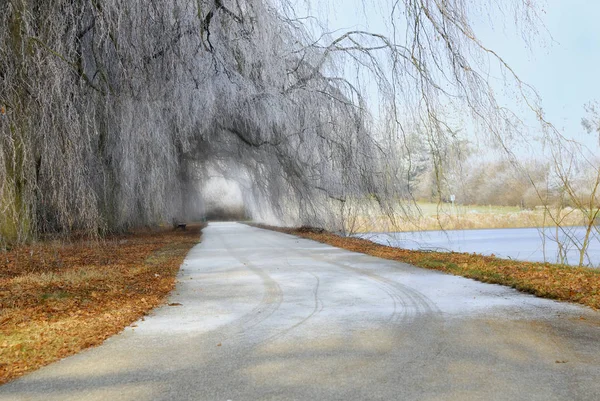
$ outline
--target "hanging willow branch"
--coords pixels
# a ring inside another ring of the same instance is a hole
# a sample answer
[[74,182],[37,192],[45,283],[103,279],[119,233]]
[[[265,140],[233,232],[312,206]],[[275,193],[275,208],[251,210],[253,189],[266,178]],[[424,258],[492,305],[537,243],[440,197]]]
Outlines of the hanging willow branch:
[[[315,39],[307,24],[312,20],[294,15],[293,2],[260,0],[92,0],[35,2],[27,0],[7,0],[0,4],[0,146],[0,242],[23,241],[42,232],[95,234],[169,221],[175,216],[192,216],[201,202],[200,189],[210,169],[241,182],[249,211],[255,218],[271,214],[284,221],[338,228],[352,201],[369,198],[389,213],[395,202],[408,196],[411,148],[404,145],[408,126],[417,125],[428,142],[445,141],[450,130],[444,120],[444,108],[451,103],[460,104],[495,137],[505,138],[511,115],[497,105],[481,72],[486,66],[477,59],[491,52],[478,42],[468,23],[469,2],[457,0],[439,2],[408,0],[390,3],[392,34],[352,30],[333,38],[327,32]],[[376,131],[376,116],[370,115],[365,86],[346,77],[347,66],[369,75],[379,90],[382,115],[391,121],[386,132]],[[513,0],[517,15],[533,18],[531,2]]]

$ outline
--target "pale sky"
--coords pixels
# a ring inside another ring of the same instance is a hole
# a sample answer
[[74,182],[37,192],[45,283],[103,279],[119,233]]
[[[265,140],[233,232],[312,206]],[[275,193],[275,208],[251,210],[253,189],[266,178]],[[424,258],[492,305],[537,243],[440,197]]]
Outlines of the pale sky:
[[[499,53],[524,81],[534,86],[540,95],[547,119],[569,136],[578,137],[585,134],[580,122],[585,113],[584,104],[594,100],[600,100],[600,0],[547,0],[541,18],[546,27],[540,27],[538,39],[534,38],[529,50],[516,33],[509,14],[507,21],[491,28],[487,16],[482,16],[473,26],[478,36],[486,45]],[[326,3],[313,3],[312,13],[322,18],[328,18],[328,24],[331,29],[346,29],[363,28],[384,33],[388,29],[381,23],[384,12],[379,6],[378,0],[369,0],[363,5],[361,0],[333,0]]]
[[600,0],[548,0],[545,14],[541,15],[548,32],[540,31],[541,40],[533,43],[532,49],[526,49],[516,36],[506,35],[500,30],[496,30],[495,34],[487,30],[482,30],[481,38],[505,58],[522,79],[535,87],[540,94],[547,118],[560,130],[583,132],[580,122],[585,113],[583,109],[584,104],[596,99],[600,101],[600,32],[598,19],[600,15]]

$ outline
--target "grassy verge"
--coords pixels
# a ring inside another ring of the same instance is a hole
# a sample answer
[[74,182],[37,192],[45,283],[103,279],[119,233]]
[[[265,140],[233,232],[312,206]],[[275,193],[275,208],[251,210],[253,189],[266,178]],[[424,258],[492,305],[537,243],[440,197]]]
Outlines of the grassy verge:
[[[404,218],[393,220],[377,211],[377,206],[367,207],[358,207],[347,215],[346,231],[361,232],[388,232],[468,229],[497,228],[556,227],[549,215],[543,209],[523,210],[517,207],[504,206],[454,205],[446,203],[436,204],[432,203],[419,202],[404,205],[402,210],[397,210],[395,214]],[[562,226],[568,226],[585,225],[586,219],[581,211],[569,208],[559,210],[552,210],[554,217],[560,220]]]
[[424,268],[437,270],[478,280],[484,282],[505,285],[541,297],[579,303],[600,310],[600,269],[581,268],[545,263],[522,262],[466,253],[449,253],[408,250],[381,245],[363,239],[344,237],[323,231],[303,228],[284,228],[256,225],[258,227],[274,230],[310,239],[345,249],[378,257],[407,263]]
[[80,241],[65,243],[48,241],[29,246],[22,246],[0,254],[0,384],[88,347],[98,345],[162,303],[175,284],[175,277],[187,252],[199,241],[201,225],[192,225],[185,231],[164,230],[141,232],[107,239],[100,242]]

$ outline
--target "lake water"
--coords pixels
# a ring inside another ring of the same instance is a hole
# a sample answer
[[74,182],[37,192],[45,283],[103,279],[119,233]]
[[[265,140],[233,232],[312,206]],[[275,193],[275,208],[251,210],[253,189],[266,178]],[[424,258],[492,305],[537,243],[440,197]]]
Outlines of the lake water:
[[[564,263],[575,265],[579,263],[579,248],[585,232],[584,227],[565,227],[563,232],[559,231],[558,236],[555,228],[490,229],[387,233],[376,233],[360,234],[356,236],[382,244],[402,248],[420,250],[451,251],[493,255],[503,258],[539,262],[560,262],[559,251],[559,242],[565,251],[566,259]],[[600,235],[597,230],[591,241],[586,255],[584,264],[589,266],[600,267]]]

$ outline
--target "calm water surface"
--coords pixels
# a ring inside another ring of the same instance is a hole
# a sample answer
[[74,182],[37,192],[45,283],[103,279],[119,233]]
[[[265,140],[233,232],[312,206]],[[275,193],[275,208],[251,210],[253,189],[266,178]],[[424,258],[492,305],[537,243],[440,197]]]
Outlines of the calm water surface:
[[[381,244],[410,249],[423,250],[450,251],[475,253],[519,260],[542,262],[560,262],[559,243],[565,251],[566,259],[564,263],[575,265],[579,263],[579,249],[586,230],[582,227],[567,227],[557,233],[555,228],[492,229],[472,230],[460,230],[392,233],[372,233],[356,235]],[[600,234],[596,230],[586,254],[584,264],[589,266],[600,267]]]

